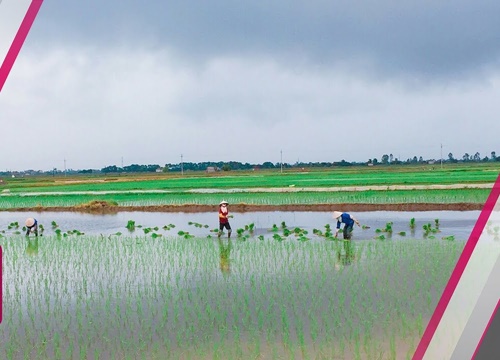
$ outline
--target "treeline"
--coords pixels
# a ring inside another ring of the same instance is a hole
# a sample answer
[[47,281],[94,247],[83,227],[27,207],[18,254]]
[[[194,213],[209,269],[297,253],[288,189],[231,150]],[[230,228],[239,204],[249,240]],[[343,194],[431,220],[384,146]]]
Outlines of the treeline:
[[385,154],[378,160],[377,158],[369,159],[365,162],[350,162],[343,160],[336,162],[297,162],[293,164],[287,163],[279,163],[265,162],[261,164],[255,164],[232,161],[228,162],[203,162],[195,163],[191,162],[177,163],[167,163],[162,167],[159,165],[132,165],[121,168],[116,166],[108,166],[99,171],[105,173],[136,172],[172,172],[195,171],[219,171],[242,170],[276,169],[305,168],[323,168],[343,166],[381,165],[428,164],[448,163],[471,162],[483,162],[500,161],[500,157],[497,157],[495,152],[491,152],[490,156],[481,157],[477,151],[474,155],[465,154],[459,159],[455,158],[453,154],[449,153],[447,159],[440,160],[430,159],[425,159],[415,156],[402,161],[396,158],[391,154]]
[[29,174],[31,175],[44,174],[56,175],[65,174],[83,174],[102,173],[106,174],[115,173],[143,173],[166,172],[200,171],[215,172],[220,171],[243,170],[309,168],[322,168],[346,166],[402,165],[453,163],[475,163],[500,161],[500,156],[496,156],[496,152],[492,151],[490,155],[482,157],[478,152],[472,155],[465,153],[461,158],[455,158],[453,154],[449,153],[447,158],[437,160],[414,156],[403,161],[395,157],[391,154],[384,154],[380,159],[376,158],[369,159],[364,162],[350,162],[343,160],[336,162],[297,162],[293,164],[287,163],[279,163],[266,162],[259,164],[244,163],[235,161],[223,162],[203,162],[195,163],[191,162],[173,163],[168,163],[163,166],[156,164],[142,165],[136,164],[120,167],[113,165],[107,166],[101,169],[65,170],[54,169],[47,171],[42,171],[28,170],[20,172],[16,171],[10,171],[0,172],[0,176],[5,176]]

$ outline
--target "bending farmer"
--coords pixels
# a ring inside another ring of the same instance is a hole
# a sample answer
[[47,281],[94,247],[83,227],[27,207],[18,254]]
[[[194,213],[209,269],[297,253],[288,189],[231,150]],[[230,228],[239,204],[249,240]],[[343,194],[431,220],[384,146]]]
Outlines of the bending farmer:
[[333,214],[333,218],[337,220],[336,230],[335,234],[335,238],[337,237],[341,224],[344,223],[345,225],[343,229],[343,238],[346,240],[350,240],[352,235],[354,224],[360,226],[360,225],[359,221],[349,214],[344,212],[334,211]]
[[219,238],[222,234],[223,230],[225,227],[228,231],[228,238],[230,238],[231,234],[231,226],[230,226],[228,218],[231,217],[228,212],[228,202],[226,201],[222,201],[219,205],[219,231],[218,236]]
[[37,235],[38,237],[38,224],[36,219],[32,218],[28,218],[25,223],[27,229],[26,236],[28,236],[31,234],[29,233],[34,233],[36,237]]

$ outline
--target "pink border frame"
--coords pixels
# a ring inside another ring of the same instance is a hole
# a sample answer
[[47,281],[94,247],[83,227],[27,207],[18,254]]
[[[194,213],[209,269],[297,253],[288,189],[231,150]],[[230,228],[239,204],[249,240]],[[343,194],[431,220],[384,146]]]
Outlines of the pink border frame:
[[500,299],[499,299],[490,319],[483,333],[479,342],[471,359],[471,360],[475,359],[476,356],[479,349],[488,330],[497,312],[497,311],[500,307]]
[[28,34],[34,21],[43,2],[43,0],[32,0],[32,1],[22,22],[11,45],[7,54],[0,68],[0,92],[1,92],[8,76],[14,64]]
[[499,175],[475,225],[455,268],[451,275],[450,279],[446,286],[434,312],[419,343],[413,356],[412,360],[418,360],[423,358],[445,311],[467,264],[472,254],[484,228],[489,218],[500,195],[500,175]]

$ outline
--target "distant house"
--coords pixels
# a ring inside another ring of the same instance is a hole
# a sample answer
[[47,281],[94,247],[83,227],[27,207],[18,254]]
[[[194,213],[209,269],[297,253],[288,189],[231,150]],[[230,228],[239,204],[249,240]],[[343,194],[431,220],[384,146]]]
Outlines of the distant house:
[[206,172],[208,173],[212,173],[217,171],[217,168],[215,167],[207,167]]
[[155,173],[159,173],[163,172],[163,168],[160,167],[155,170],[157,172]]

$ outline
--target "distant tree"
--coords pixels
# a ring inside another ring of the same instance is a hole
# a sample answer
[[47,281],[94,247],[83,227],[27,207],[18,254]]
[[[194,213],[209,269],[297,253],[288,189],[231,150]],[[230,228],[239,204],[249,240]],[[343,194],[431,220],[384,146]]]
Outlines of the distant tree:
[[478,153],[477,151],[474,155],[473,160],[475,161],[479,161],[481,160],[480,155],[479,151]]
[[385,154],[384,154],[381,159],[382,164],[388,164],[389,160],[389,155]]
[[419,163],[423,163],[424,161],[422,156],[420,156],[418,161]]
[[373,160],[373,164],[376,165],[378,164],[378,162],[377,158],[374,158]]
[[463,161],[466,162],[470,160],[470,155],[467,153],[466,152],[463,156]]
[[418,161],[417,156],[414,156],[412,160],[412,163],[417,163]]
[[496,153],[497,152],[493,151],[491,153],[491,160],[494,161],[496,160]]
[[337,164],[337,165],[342,166],[349,166],[353,165],[351,163],[346,161],[343,159],[344,160],[340,160],[342,161]]
[[394,158],[392,152],[389,156],[389,161],[391,164],[394,160]]
[[231,166],[229,164],[225,164],[222,166],[222,170],[225,171],[229,171],[231,170]]
[[455,160],[452,153],[451,152],[448,154],[448,158],[450,162],[454,162]]
[[111,165],[113,166],[108,166],[104,168],[101,169],[101,172],[106,173],[115,173],[120,171],[120,167],[119,169],[116,165]]

